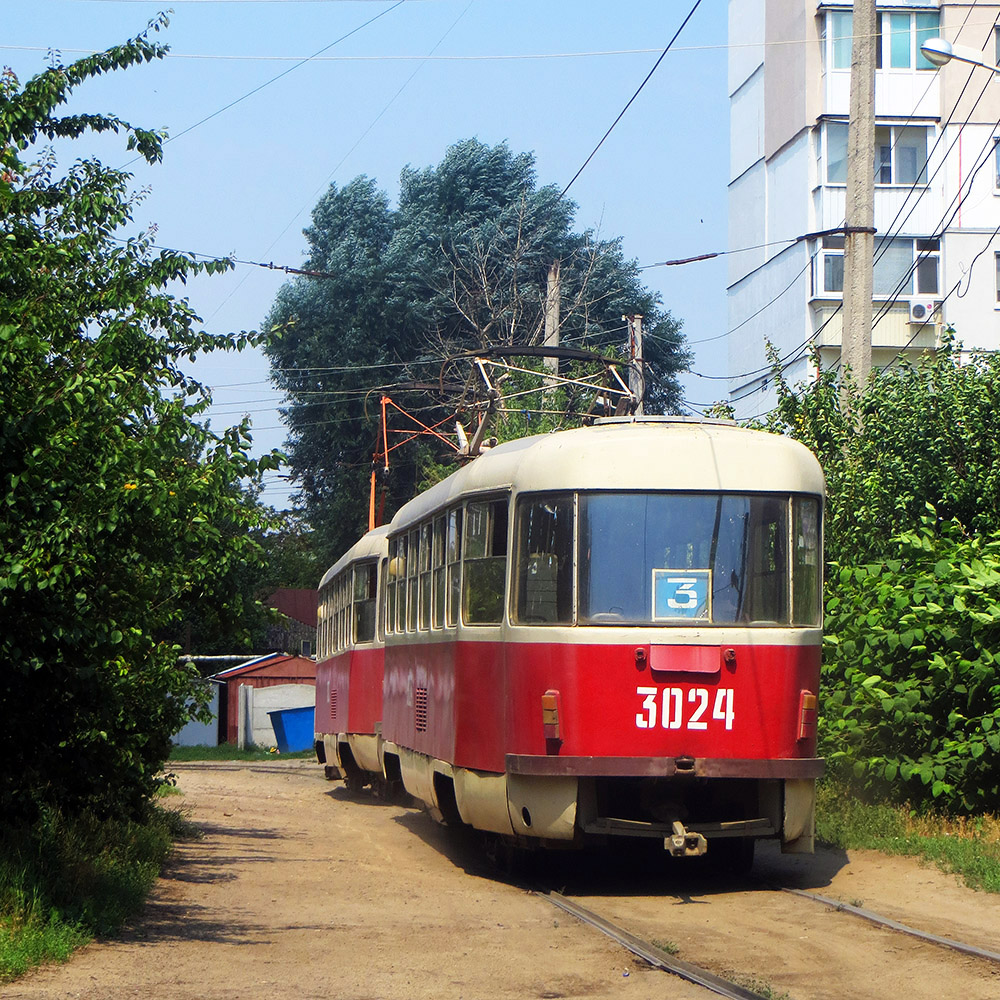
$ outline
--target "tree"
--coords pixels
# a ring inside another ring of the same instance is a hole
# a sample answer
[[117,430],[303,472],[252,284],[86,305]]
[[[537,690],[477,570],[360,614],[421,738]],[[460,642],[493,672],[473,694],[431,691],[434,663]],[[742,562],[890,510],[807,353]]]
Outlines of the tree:
[[[300,484],[305,518],[315,528],[326,564],[340,554],[366,527],[368,488],[380,388],[427,418],[442,419],[459,400],[461,382],[430,392],[425,387],[440,380],[443,363],[458,354],[494,346],[538,345],[543,341],[547,272],[558,261],[561,275],[561,342],[609,353],[624,344],[623,314],[643,313],[647,332],[647,409],[666,412],[679,406],[677,375],[688,363],[678,323],[639,282],[637,265],[624,259],[619,239],[601,240],[593,232],[572,232],[574,208],[553,186],[537,187],[533,155],[470,140],[451,146],[438,166],[403,170],[397,210],[371,179],[360,177],[340,189],[332,185],[313,211],[307,267],[325,276],[292,280],[280,292],[264,326],[274,334],[266,347],[275,383],[287,393],[288,449],[292,471]],[[416,452],[393,464],[390,506],[411,497],[422,472]],[[422,454],[430,462],[439,457],[433,447]]]
[[943,522],[956,518],[967,530],[985,534],[1000,529],[1000,429],[995,416],[1000,405],[1000,357],[986,353],[965,360],[950,334],[939,349],[914,363],[904,359],[898,366],[884,370],[863,394],[850,384],[848,407],[840,404],[841,380],[837,370],[824,370],[814,382],[791,389],[775,367],[779,403],[763,427],[791,435],[811,448],[820,460],[827,478],[826,557],[843,565],[856,565],[883,555],[895,534],[920,527],[927,502],[933,505]]
[[173,735],[200,697],[193,668],[178,663],[177,647],[156,638],[180,619],[185,601],[215,606],[223,617],[239,613],[227,582],[260,561],[260,547],[250,535],[267,527],[267,517],[247,489],[277,458],[252,459],[247,422],[215,435],[199,420],[210,400],[202,387],[180,372],[179,361],[202,351],[239,348],[250,337],[218,337],[202,331],[190,305],[167,290],[195,273],[220,271],[228,262],[196,263],[180,254],[152,251],[147,235],[117,241],[114,231],[130,220],[136,198],[128,193],[129,175],[84,158],[60,174],[52,153],[37,148],[39,139],[73,139],[88,131],[125,133],[128,146],[152,163],[161,157],[161,137],[105,114],[58,115],[73,90],[93,76],[157,58],[165,51],[148,37],[167,22],[161,16],[143,35],[105,52],[51,68],[20,87],[13,74],[5,71],[0,88],[0,409],[0,703],[4,722],[0,730],[0,812],[8,821],[53,808],[68,814],[137,815],[154,790]]
[[825,639],[819,745],[834,771],[877,793],[915,804],[932,802],[958,812],[1000,807],[1000,694],[994,653],[1000,634],[1000,432],[995,417],[1000,397],[1000,357],[991,354],[964,358],[950,333],[937,352],[883,371],[862,394],[849,382],[843,408],[840,373],[830,370],[793,391],[775,368],[780,403],[766,424],[769,429],[794,436],[816,452],[827,478],[825,543],[827,558]]

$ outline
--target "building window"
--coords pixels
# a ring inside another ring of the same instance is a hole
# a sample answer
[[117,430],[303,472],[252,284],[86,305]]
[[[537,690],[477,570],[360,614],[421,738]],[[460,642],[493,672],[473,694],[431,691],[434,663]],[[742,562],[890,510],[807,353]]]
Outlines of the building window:
[[[875,160],[873,167],[876,184],[887,185],[927,184],[927,153],[931,126],[878,125],[875,130]],[[847,179],[848,124],[844,121],[827,121],[826,126],[826,182],[830,184],[845,184]],[[1000,158],[998,158],[998,176],[1000,176]]]
[[[916,295],[937,295],[939,290],[939,271],[940,241],[936,239],[894,239],[885,244],[876,243],[873,273],[873,296],[881,298]],[[842,293],[844,286],[844,237],[835,235],[822,238],[822,293]]]
[[939,273],[940,241],[936,239],[921,240],[914,241],[917,256],[915,277],[916,281],[916,294],[921,295],[937,295],[939,291]]
[[994,146],[994,189],[995,193],[1000,192],[1000,136],[994,136],[993,140]]
[[836,184],[845,184],[847,177],[847,161],[848,127],[846,122],[828,122],[826,126],[827,174],[827,183]]
[[875,130],[875,179],[877,184],[887,184],[910,185],[927,183],[927,151],[928,129],[922,126],[877,126]]
[[1000,253],[995,253],[996,271],[996,292],[998,305],[1000,305]]
[[852,11],[831,11],[830,16],[831,29],[830,34],[832,51],[831,56],[831,64],[834,69],[850,69],[852,56]]
[[[875,50],[876,68],[931,70],[935,68],[921,53],[920,48],[925,41],[940,34],[940,16],[937,10],[921,12],[878,12],[876,19],[876,41]],[[852,11],[830,11],[829,18],[830,57],[829,64],[834,69],[847,70],[851,69],[852,49]]]
[[822,241],[823,252],[822,256],[823,272],[823,282],[822,287],[824,292],[833,292],[842,293],[844,285],[844,236],[825,236]]

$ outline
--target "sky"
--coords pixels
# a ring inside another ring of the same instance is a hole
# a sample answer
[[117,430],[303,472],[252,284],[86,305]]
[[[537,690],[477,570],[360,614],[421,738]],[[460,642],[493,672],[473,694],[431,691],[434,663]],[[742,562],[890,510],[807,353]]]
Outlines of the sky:
[[[78,89],[69,110],[112,113],[141,127],[167,130],[163,162],[152,167],[130,156],[121,137],[87,137],[55,151],[63,163],[89,155],[134,173],[134,187],[147,193],[134,218],[139,229],[154,227],[157,246],[247,260],[228,275],[196,279],[180,290],[213,333],[258,329],[287,275],[255,264],[302,267],[311,209],[331,183],[342,185],[361,174],[374,178],[395,202],[401,168],[436,165],[451,144],[472,137],[535,154],[538,183],[567,185],[642,82],[689,12],[693,0],[333,0],[0,0],[0,60],[24,82],[57,58],[63,62],[136,36],[160,11],[171,8],[169,27],[156,36],[172,49],[167,59],[89,81]],[[575,228],[623,239],[624,254],[643,266],[725,250],[728,147],[726,0],[704,0],[633,104],[568,192],[577,205]],[[693,373],[683,379],[685,397],[698,409],[724,395],[725,366],[726,280],[725,257],[688,265],[644,267],[642,280],[680,321],[694,352]],[[217,431],[251,413],[256,451],[280,447],[285,437],[266,361],[258,351],[209,356],[196,362],[193,374],[213,389],[212,425]],[[280,509],[288,505],[290,484],[278,474],[270,476],[262,499]]]

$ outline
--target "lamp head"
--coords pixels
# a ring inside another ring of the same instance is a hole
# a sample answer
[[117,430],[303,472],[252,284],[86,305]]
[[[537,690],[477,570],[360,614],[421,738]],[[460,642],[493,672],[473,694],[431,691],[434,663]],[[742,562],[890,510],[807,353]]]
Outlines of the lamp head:
[[925,58],[936,67],[941,67],[948,63],[954,56],[954,51],[951,43],[941,37],[936,37],[927,40],[921,46],[921,51]]

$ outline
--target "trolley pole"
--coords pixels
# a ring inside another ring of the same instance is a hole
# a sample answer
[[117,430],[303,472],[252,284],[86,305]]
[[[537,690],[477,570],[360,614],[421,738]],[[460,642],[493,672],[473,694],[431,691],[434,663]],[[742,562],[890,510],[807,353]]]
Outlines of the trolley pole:
[[[850,117],[848,129],[848,163],[847,174],[842,349],[841,354],[842,366],[850,368],[858,390],[864,392],[870,375],[872,351],[872,314],[874,242],[875,84],[875,63],[876,15],[875,0],[854,0],[852,58],[850,85]],[[846,405],[846,394],[841,392],[841,406]]]
[[637,401],[635,414],[641,416],[644,412],[643,404],[645,385],[643,347],[642,314],[637,314],[629,316],[622,316],[623,320],[628,323],[629,337],[629,390]]

